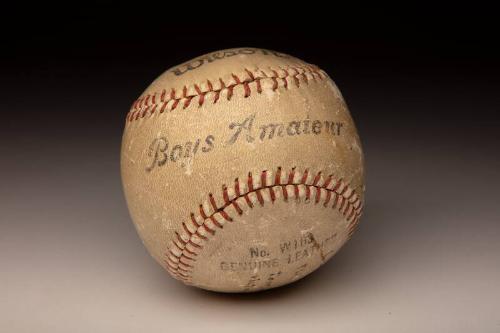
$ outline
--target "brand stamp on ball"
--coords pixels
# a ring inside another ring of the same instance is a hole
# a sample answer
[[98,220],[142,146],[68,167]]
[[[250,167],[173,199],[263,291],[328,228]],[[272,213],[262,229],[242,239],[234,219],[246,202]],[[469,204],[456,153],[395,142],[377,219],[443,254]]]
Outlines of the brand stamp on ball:
[[224,148],[242,141],[250,143],[255,142],[263,142],[275,139],[278,140],[286,140],[293,137],[308,135],[317,135],[340,136],[345,123],[340,121],[328,120],[312,120],[308,117],[302,120],[295,120],[284,122],[277,122],[257,124],[255,113],[241,121],[237,122],[230,122],[228,126],[226,135],[222,138],[218,138],[213,134],[208,134],[202,138],[198,138],[186,141],[182,143],[171,143],[166,136],[155,137],[152,141],[148,148],[148,155],[151,159],[146,167],[146,171],[151,171],[156,167],[160,167],[170,163],[180,162],[181,167],[186,167],[186,160],[191,161],[195,158],[198,153],[204,154],[219,148]]

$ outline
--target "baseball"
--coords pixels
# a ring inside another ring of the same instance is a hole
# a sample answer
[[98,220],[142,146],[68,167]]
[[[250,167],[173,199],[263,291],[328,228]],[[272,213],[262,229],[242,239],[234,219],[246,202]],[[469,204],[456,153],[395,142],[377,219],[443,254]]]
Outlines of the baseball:
[[353,234],[362,213],[364,188],[363,154],[356,128],[341,93],[330,77],[319,68],[289,55],[270,50],[251,48],[236,48],[209,53],[167,70],[154,81],[133,104],[126,118],[121,151],[121,170],[124,190],[130,213],[138,233],[152,257],[174,278],[186,284],[209,290],[225,292],[250,292],[282,286],[302,278],[329,260]]

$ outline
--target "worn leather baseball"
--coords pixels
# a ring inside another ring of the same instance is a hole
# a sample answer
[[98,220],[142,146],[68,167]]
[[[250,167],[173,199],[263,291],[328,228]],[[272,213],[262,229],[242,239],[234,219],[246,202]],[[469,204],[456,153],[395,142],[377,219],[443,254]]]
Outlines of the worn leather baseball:
[[364,185],[363,174],[363,154],[355,126],[341,94],[332,80],[320,68],[288,55],[264,49],[239,48],[214,52],[194,59],[166,71],[152,83],[132,106],[127,116],[121,151],[121,171],[127,203],[137,230],[150,254],[175,278],[187,284],[210,290],[226,292],[249,292],[277,287],[297,280],[312,272],[332,257],[351,236],[362,214]]

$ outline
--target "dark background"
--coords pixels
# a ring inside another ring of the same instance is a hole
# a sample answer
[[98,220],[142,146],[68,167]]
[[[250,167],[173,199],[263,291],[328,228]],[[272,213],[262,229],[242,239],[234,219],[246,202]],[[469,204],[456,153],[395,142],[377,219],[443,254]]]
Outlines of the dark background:
[[[118,5],[114,2],[98,2],[94,5],[76,6],[73,10],[61,11],[61,6],[26,5],[31,11],[16,8],[20,16],[7,16],[2,22],[1,83],[3,94],[2,107],[10,115],[3,121],[3,142],[8,141],[12,131],[26,131],[24,138],[47,136],[46,129],[53,125],[55,131],[50,136],[61,140],[65,133],[78,129],[80,135],[100,135],[115,139],[120,136],[124,117],[131,103],[154,78],[167,68],[201,54],[224,48],[248,46],[273,49],[288,53],[324,68],[336,81],[348,101],[361,133],[372,130],[378,141],[403,136],[417,143],[439,136],[441,141],[469,145],[480,140],[482,149],[497,140],[495,125],[499,94],[497,95],[499,67],[498,29],[493,16],[478,14],[469,7],[456,11],[420,8],[409,8],[400,12],[389,12],[383,8],[373,11],[341,11],[322,16],[317,10],[311,11],[312,20],[303,19],[300,10],[290,19],[236,17],[226,14],[235,20],[205,19],[194,16],[181,20],[171,12],[154,6],[137,7]],[[76,139],[72,134],[63,141]]]
[[[500,62],[496,18],[465,7],[458,12],[430,7],[389,12],[386,8],[344,11],[299,6],[291,14],[269,6],[265,11],[252,7],[247,18],[237,9],[218,18],[204,14],[204,7],[165,10],[146,3],[131,7],[107,1],[94,6],[77,4],[63,12],[59,5],[8,9],[1,24],[0,129],[0,292],[0,328],[12,332],[34,329],[56,332],[78,327],[83,331],[155,331],[167,327],[185,327],[185,315],[193,325],[245,332],[263,327],[302,331],[313,322],[348,331],[467,331],[496,332],[500,327],[499,202],[499,150]],[[335,81],[345,96],[360,133],[366,155],[367,185],[366,213],[356,237],[328,264],[313,275],[289,287],[249,296],[225,296],[191,290],[166,278],[144,251],[128,216],[119,178],[119,155],[121,136],[128,108],[152,80],[168,68],[196,56],[219,49],[243,46],[266,48],[288,53],[322,67]],[[190,316],[193,307],[201,308],[196,321]]]

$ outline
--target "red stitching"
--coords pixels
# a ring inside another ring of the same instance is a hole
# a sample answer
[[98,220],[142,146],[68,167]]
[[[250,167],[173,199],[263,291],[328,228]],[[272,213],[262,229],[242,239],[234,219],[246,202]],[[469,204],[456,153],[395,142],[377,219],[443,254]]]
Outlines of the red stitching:
[[213,196],[211,192],[209,195],[209,199],[212,206],[215,211],[218,209],[217,205]]
[[[189,244],[192,246],[196,247],[194,248],[202,249],[202,246],[199,245],[195,243],[190,240],[188,243]],[[207,229],[210,230],[212,229]],[[205,224],[204,226],[206,226]],[[215,232],[214,233],[215,235]]]
[[291,171],[288,178],[288,184],[292,184],[293,182],[293,180],[295,172],[295,166]]
[[309,171],[309,169],[305,169],[305,170],[302,177],[301,183],[305,183],[308,177]]
[[248,175],[248,178],[247,183],[249,188],[249,192],[253,192],[254,190],[253,183],[253,179],[251,171]]
[[170,256],[167,256],[166,260],[164,261],[168,263],[167,264],[175,269],[175,265],[177,265],[177,262],[173,261]]
[[260,79],[256,79],[257,88],[257,92],[260,94],[262,93],[262,89]]
[[248,75],[251,81],[254,81],[255,79],[254,75],[251,71],[246,68],[245,67],[245,71]]
[[150,113],[151,115],[154,114],[155,111],[157,107],[156,103],[151,110]]
[[166,262],[169,267],[173,270],[174,270],[174,273],[177,269],[177,266],[173,264],[172,265],[170,261],[168,261]]
[[340,205],[339,209],[341,212],[346,201],[344,197],[342,197],[341,205]]
[[213,215],[209,217],[209,218],[215,226],[216,226],[222,229],[223,227],[215,218]]
[[274,203],[276,199],[276,195],[274,191],[274,188],[273,187],[269,187],[269,193],[271,200],[272,203]]
[[294,184],[293,186],[294,188],[294,192],[295,198],[297,201],[300,197],[300,193],[298,184]]
[[286,78],[282,78],[283,84],[285,89],[288,89],[288,82]]
[[240,187],[239,180],[237,177],[235,180],[235,192],[237,196],[240,196]]
[[231,75],[235,81],[236,85],[242,84],[241,83],[241,81],[238,76],[233,73]]
[[[316,188],[315,203],[315,204],[319,203],[320,199],[321,192],[321,188]],[[315,186],[315,184],[312,185]]]
[[[316,186],[319,181],[321,177],[321,173],[322,175],[321,170],[320,173],[319,171],[313,181],[313,185]],[[354,192],[355,191],[351,192],[354,193]]]
[[225,203],[228,204],[230,202],[227,186],[225,185],[223,185],[223,198]]
[[288,202],[288,193],[286,189],[286,186],[282,186],[282,191],[285,203],[286,202]]
[[332,192],[328,191],[327,192],[327,198],[325,199],[324,206],[326,207],[328,204],[331,198],[331,196]]
[[179,260],[180,264],[181,262],[184,266],[192,268],[194,267],[192,265],[185,262],[184,261],[185,259],[184,258],[180,258]]
[[201,216],[204,220],[207,219],[207,216],[204,210],[203,205],[200,204],[199,207],[199,211]]
[[354,214],[355,213],[355,209],[352,209],[350,214],[348,215],[347,220],[350,220]]
[[183,247],[179,246],[177,242],[174,241],[173,244],[181,251],[183,251]]
[[191,261],[192,262],[196,262],[196,259],[188,256],[183,256],[183,258]]
[[221,212],[220,210],[220,214],[224,217],[223,218],[226,220],[230,222],[234,221],[233,220],[226,212],[222,210]]
[[189,274],[190,272],[190,270],[186,269],[185,269],[179,265],[177,266],[177,270],[179,270],[183,273]]
[[[293,194],[296,199],[300,200],[300,186],[304,187],[306,202],[310,200],[313,191],[316,191],[314,200],[316,204],[324,200],[323,206],[327,208],[333,194],[335,198],[331,207],[338,210],[349,222],[347,230],[349,238],[351,237],[359,222],[362,211],[361,200],[354,190],[341,180],[334,180],[331,174],[320,186],[321,172],[317,173],[311,183],[309,175],[309,169],[305,169],[301,177],[294,181],[297,174],[296,168],[292,168],[288,174],[286,184],[281,184],[282,168],[278,167],[275,173],[274,182],[268,183],[268,170],[263,170],[260,175],[260,184],[256,185],[252,173],[248,173],[246,184],[247,188],[242,192],[238,177],[234,183],[234,193],[229,191],[226,185],[222,186],[223,205],[218,206],[213,194],[209,192],[208,199],[213,210],[209,215],[205,212],[203,203],[199,207],[199,213],[203,220],[201,224],[197,223],[195,215],[191,214],[190,219],[196,229],[194,233],[190,231],[186,224],[182,222],[182,230],[186,233],[183,237],[179,232],[175,232],[176,238],[172,242],[180,254],[170,248],[166,254],[167,270],[176,278],[190,284],[195,258],[198,254],[194,250],[198,251],[204,249],[201,245],[192,241],[196,236],[205,242],[210,239],[198,232],[201,228],[214,237],[216,230],[209,227],[208,220],[216,227],[222,229],[225,221],[234,222],[226,210],[229,207],[233,207],[240,216],[243,212],[236,200],[244,198],[249,208],[254,208],[250,195],[254,194],[262,207],[265,203],[262,191],[268,189],[273,204],[276,199],[274,188],[281,187],[284,201],[288,200],[288,193],[287,186],[293,186]],[[220,214],[224,218],[217,221],[216,214]],[[331,190],[329,186],[332,181],[336,184]],[[170,256],[174,256],[178,261],[173,260]],[[195,248],[190,251],[189,246]],[[192,263],[185,263],[186,259]],[[321,194],[325,193],[324,199]],[[349,189],[349,194],[345,195]],[[185,241],[187,236],[189,240]]]
[[163,102],[163,104],[160,110],[160,113],[163,113],[167,105],[167,102]]
[[259,204],[262,206],[264,205],[264,199],[260,191],[260,189],[258,189],[254,192],[256,193]]
[[282,171],[281,167],[278,167],[275,177],[275,183],[273,184],[278,185],[282,184],[281,183],[281,169]]
[[243,85],[245,92],[245,93],[244,97],[246,98],[250,96],[251,94],[251,90],[249,86],[248,82],[244,82]]
[[189,274],[185,274],[187,273],[177,271],[176,274],[179,274],[176,276],[180,276],[178,277],[182,276],[184,280],[184,278],[189,278]]
[[205,240],[209,239],[205,236],[199,233],[199,230],[197,230],[196,233],[197,236],[204,240]]
[[233,96],[233,92],[235,85],[231,85],[227,87],[227,99],[228,101],[231,100],[232,96]]
[[180,101],[180,99],[176,99],[172,105],[171,110],[175,110]]
[[311,192],[311,188],[309,186],[307,187],[306,188],[306,200],[307,202],[310,201]]
[[203,224],[202,227],[208,232],[213,235],[215,235],[215,230],[211,229],[205,224]]
[[254,206],[249,197],[247,193],[245,196],[244,194],[244,197],[245,201],[250,208],[253,208]]
[[275,91],[277,90],[278,86],[278,81],[276,77],[272,77],[273,83],[273,85],[272,90]]
[[[173,112],[181,102],[183,110],[189,107],[193,98],[198,97],[197,107],[201,107],[207,100],[207,93],[214,93],[213,104],[217,103],[220,99],[220,94],[225,90],[228,102],[233,98],[235,88],[241,86],[243,89],[245,98],[250,97],[254,88],[260,95],[263,90],[261,80],[271,80],[272,84],[271,90],[276,91],[280,85],[285,89],[289,89],[289,80],[295,83],[296,87],[300,87],[300,82],[308,83],[310,79],[317,80],[327,78],[326,74],[316,67],[305,65],[303,66],[292,66],[285,68],[280,68],[281,76],[276,69],[269,68],[270,75],[259,69],[251,71],[245,67],[244,71],[246,75],[245,79],[241,79],[238,75],[231,73],[234,83],[228,84],[221,78],[218,79],[221,87],[215,88],[210,80],[206,80],[206,88],[199,84],[193,84],[191,87],[183,86],[180,96],[177,96],[175,88],[171,88],[169,93],[167,93],[168,89],[163,89],[159,92],[156,92],[139,97],[132,105],[131,109],[126,118],[128,122],[131,122],[152,115],[159,106],[161,114],[166,110]],[[255,82],[255,87],[251,84]],[[160,97],[158,100],[157,93]]]
[[183,228],[188,235],[191,236],[192,234],[187,227],[184,221],[182,224]]
[[335,198],[333,206],[333,208],[336,208],[337,206],[339,196],[335,191],[335,189],[333,190],[334,192],[333,194],[335,194]]
[[177,231],[176,231],[175,233],[179,242],[184,245],[188,242],[186,240],[185,242]]
[[[187,247],[183,250],[185,251],[191,255],[196,256],[197,256],[197,253],[190,251]],[[187,257],[186,256],[183,252],[183,257]]]
[[242,215],[243,211],[239,206],[236,201],[232,201],[234,202],[232,203],[233,207],[238,211],[236,212],[240,215]]

